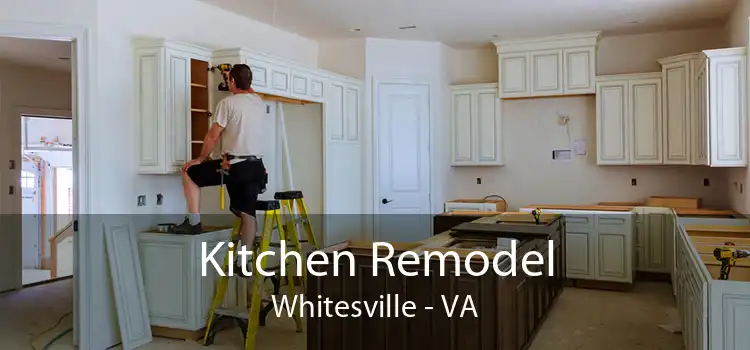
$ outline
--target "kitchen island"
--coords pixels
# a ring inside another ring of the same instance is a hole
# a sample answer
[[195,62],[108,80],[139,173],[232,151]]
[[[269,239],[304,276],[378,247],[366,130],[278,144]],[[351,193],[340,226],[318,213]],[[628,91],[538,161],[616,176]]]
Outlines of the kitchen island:
[[[308,275],[307,300],[315,301],[328,298],[337,307],[350,313],[355,303],[384,301],[404,303],[412,302],[411,314],[394,317],[395,310],[383,317],[379,314],[368,318],[363,305],[361,317],[343,317],[339,315],[307,315],[307,350],[338,349],[354,350],[365,349],[438,349],[515,350],[528,348],[563,288],[565,265],[565,223],[559,215],[544,215],[538,225],[530,221],[531,215],[518,213],[488,216],[472,221],[496,230],[468,227],[463,231],[450,230],[422,241],[408,244],[394,244],[390,260],[394,268],[391,274],[386,264],[376,264],[373,255],[380,259],[388,256],[388,251],[373,251],[374,243],[345,242],[322,250],[330,258],[329,263],[318,267],[317,272],[328,272],[326,276]],[[505,256],[495,259],[500,251],[508,252],[507,245],[516,242],[515,256]],[[336,253],[350,252],[354,257],[353,262],[343,259],[333,262]],[[397,268],[399,261],[415,261],[402,269]],[[460,258],[461,265],[456,267],[450,253]],[[482,265],[489,270],[476,276],[469,273],[482,271]],[[539,264],[531,264],[534,256],[542,257]],[[440,260],[436,253],[446,254],[445,262]],[[355,275],[348,275],[353,263]],[[338,268],[339,276],[333,276],[334,268]],[[506,276],[497,272],[516,272]]]

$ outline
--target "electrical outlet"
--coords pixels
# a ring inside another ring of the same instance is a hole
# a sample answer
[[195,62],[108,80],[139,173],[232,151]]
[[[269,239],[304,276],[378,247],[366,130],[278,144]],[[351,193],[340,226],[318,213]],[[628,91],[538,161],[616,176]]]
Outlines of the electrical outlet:
[[477,177],[479,178],[476,178],[476,182],[477,184],[481,184],[481,177]]
[[146,195],[139,195],[137,198],[137,206],[146,206]]
[[634,178],[632,178],[631,181],[631,185],[633,186],[637,186],[637,180]]
[[157,206],[161,206],[163,202],[163,196],[160,192],[156,197],[156,204]]
[[703,184],[705,187],[709,187],[710,185],[709,179],[708,178],[704,178],[703,183]]
[[14,170],[15,168],[15,161],[13,160],[9,160],[9,170]]

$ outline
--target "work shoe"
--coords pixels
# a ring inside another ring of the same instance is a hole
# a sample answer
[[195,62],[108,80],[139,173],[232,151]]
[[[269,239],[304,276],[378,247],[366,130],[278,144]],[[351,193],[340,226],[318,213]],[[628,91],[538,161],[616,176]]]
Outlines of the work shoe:
[[189,218],[185,216],[185,220],[181,224],[177,225],[172,229],[171,233],[178,234],[184,234],[191,235],[200,234],[204,233],[202,225],[200,222],[194,226],[189,223]]

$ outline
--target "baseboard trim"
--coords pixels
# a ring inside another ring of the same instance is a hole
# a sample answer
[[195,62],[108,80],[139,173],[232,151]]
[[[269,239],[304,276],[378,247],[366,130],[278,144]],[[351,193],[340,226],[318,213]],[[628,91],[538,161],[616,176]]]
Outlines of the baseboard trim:
[[22,286],[22,289],[37,286],[48,284],[61,281],[64,280],[72,279],[74,275],[69,276],[53,278],[48,280],[27,284]]
[[576,279],[566,279],[566,286],[571,287],[589,289],[607,290],[611,291],[630,292],[633,290],[634,284],[630,283],[622,283],[603,281],[586,280]]
[[636,280],[642,281],[659,282],[666,282],[671,284],[671,275],[668,273],[649,272],[643,271],[636,271]]

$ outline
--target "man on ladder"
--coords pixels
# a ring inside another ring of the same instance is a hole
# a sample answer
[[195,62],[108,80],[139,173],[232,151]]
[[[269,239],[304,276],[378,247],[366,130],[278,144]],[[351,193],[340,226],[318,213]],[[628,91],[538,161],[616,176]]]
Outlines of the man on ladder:
[[[205,136],[200,156],[184,164],[182,178],[184,191],[190,215],[180,225],[176,225],[173,232],[179,234],[199,234],[204,232],[200,219],[200,187],[226,185],[230,200],[230,210],[242,220],[240,241],[237,247],[245,247],[249,250],[253,249],[257,229],[256,214],[258,196],[265,187],[267,180],[267,173],[262,159],[265,107],[263,100],[251,88],[252,72],[248,65],[238,64],[233,66],[229,72],[228,83],[232,95],[221,100],[217,105],[214,122]],[[210,161],[209,157],[220,139],[220,156]]]

